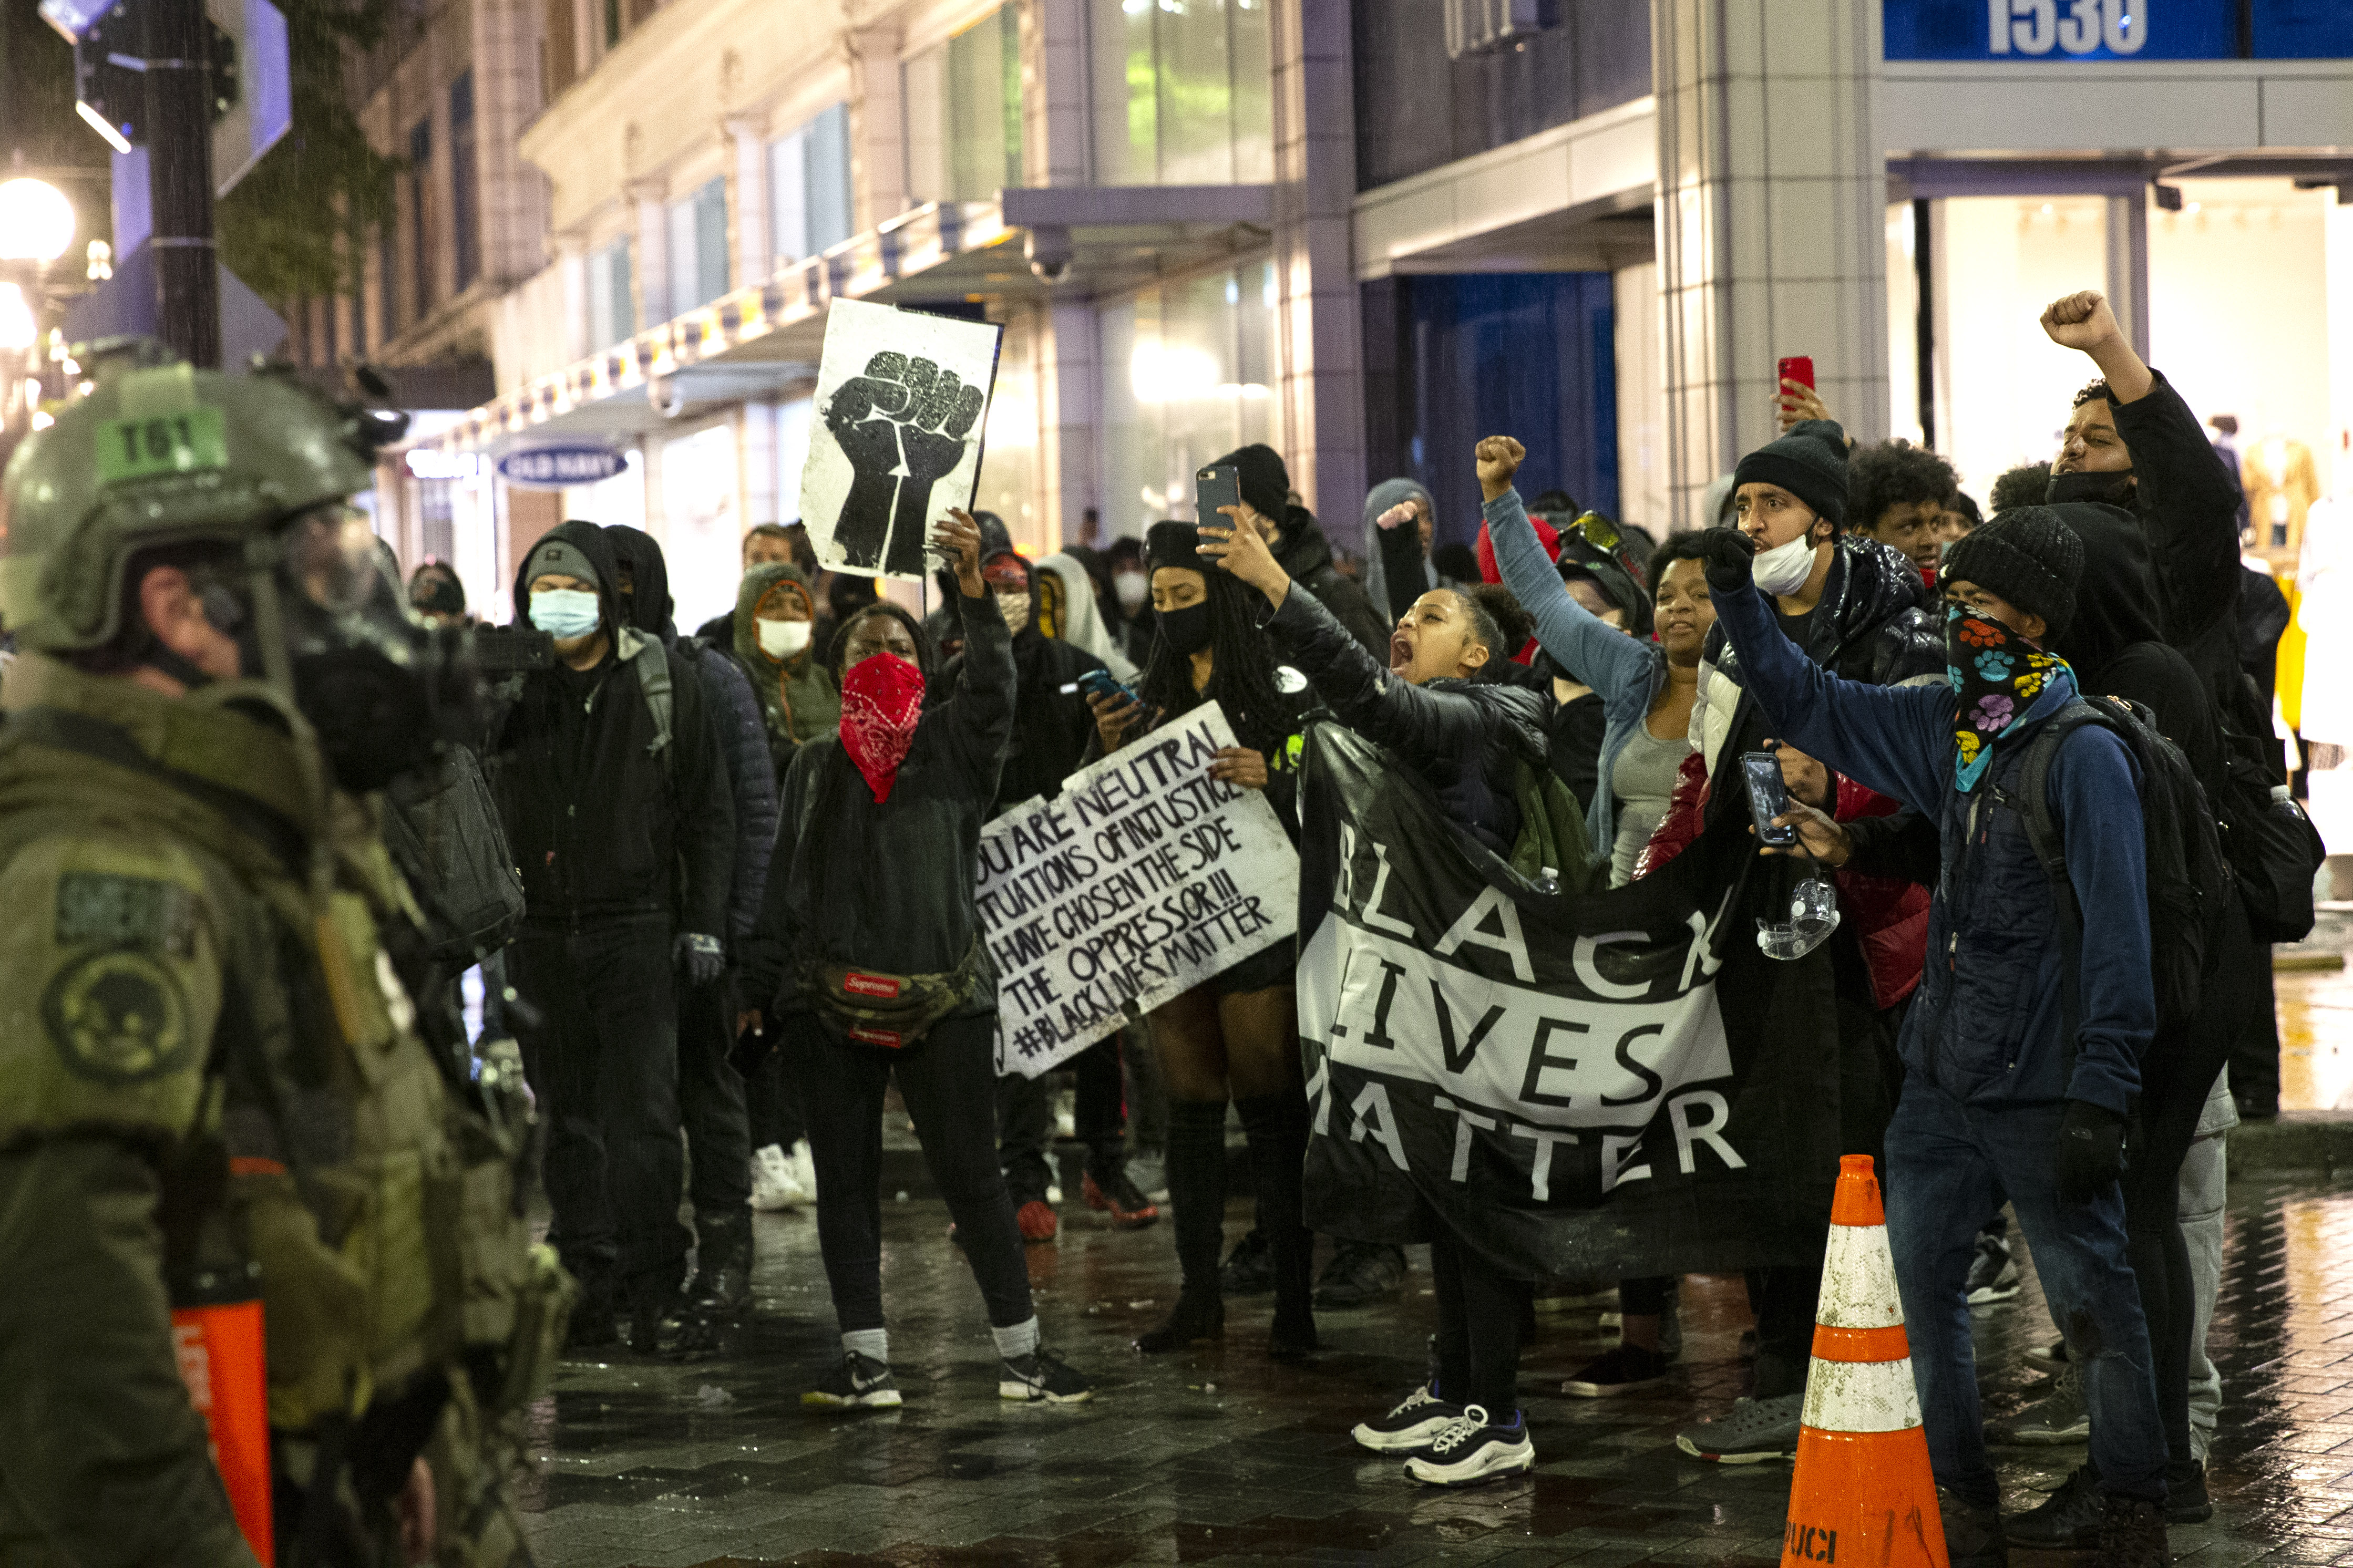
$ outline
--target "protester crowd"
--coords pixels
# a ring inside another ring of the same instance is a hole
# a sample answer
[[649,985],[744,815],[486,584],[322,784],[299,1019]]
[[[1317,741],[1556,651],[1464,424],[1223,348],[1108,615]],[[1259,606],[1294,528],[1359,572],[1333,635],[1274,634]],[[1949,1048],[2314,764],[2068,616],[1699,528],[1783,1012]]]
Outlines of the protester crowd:
[[[1072,1200],[1129,1231],[1168,1218],[1182,1289],[1136,1349],[1158,1355],[1223,1336],[1229,1297],[1271,1293],[1267,1353],[1292,1362],[1317,1352],[1316,1315],[1395,1293],[1408,1266],[1398,1245],[1335,1237],[1320,1279],[1302,1189],[1311,1129],[1294,943],[1250,956],[1035,1078],[997,1068],[997,973],[972,894],[982,827],[1210,701],[1233,731],[1210,776],[1263,795],[1295,844],[1314,826],[1301,768],[1324,725],[1362,736],[1531,887],[1624,888],[1658,874],[1750,800],[1741,759],[1772,753],[1786,794],[1759,875],[1807,859],[1831,883],[1841,917],[1826,947],[1838,1062],[1822,1137],[1876,1162],[1951,1561],[1999,1564],[2010,1545],[2097,1549],[2102,1564],[2162,1563],[2167,1525],[2210,1514],[2202,1464],[2221,1393],[2203,1347],[2220,1245],[2221,1129],[2276,1102],[2266,942],[2291,939],[2312,869],[2260,689],[2278,627],[2241,602],[2239,484],[2181,399],[2088,292],[2053,302],[2041,329],[2093,365],[2052,459],[2004,473],[1980,507],[1937,453],[1900,440],[1857,446],[1810,386],[1780,383],[1781,431],[1720,482],[1715,524],[1655,542],[1554,491],[1523,500],[1518,440],[1481,440],[1476,538],[1440,542],[1451,500],[1404,479],[1371,489],[1357,550],[1336,548],[1265,445],[1229,453],[1239,503],[1031,561],[991,514],[955,512],[934,539],[939,572],[928,620],[821,564],[799,527],[753,530],[733,612],[681,635],[656,542],[635,530],[569,521],[532,546],[513,594],[553,656],[509,679],[482,750],[525,899],[512,944],[483,971],[491,1024],[512,1032],[543,1119],[551,1237],[582,1289],[571,1349],[692,1350],[740,1320],[749,1303],[753,1211],[813,1205],[843,1352],[804,1397],[837,1408],[897,1405],[881,1277],[880,1178],[884,1096],[895,1087],[979,1286],[1009,1400],[1082,1401],[1091,1381],[1047,1347],[1023,1263]],[[1675,1279],[1541,1279],[1507,1267],[1426,1210],[1438,1324],[1428,1382],[1355,1433],[1425,1483],[1460,1485],[1528,1469],[1536,1451],[1518,1394],[1519,1350],[1539,1304],[1615,1290],[1620,1341],[1567,1379],[1567,1394],[1606,1399],[1671,1377],[1682,1346]],[[1749,1270],[1748,1393],[1675,1437],[1693,1460],[1747,1464],[1796,1452],[1822,1271],[1813,1255]],[[2004,1422],[1981,1419],[1969,1317],[2020,1294],[2010,1226],[2029,1242],[2056,1326],[2047,1399]],[[2039,1508],[2003,1519],[1993,1443],[2090,1442],[2090,1461]],[[1227,1252],[1227,1141],[1240,1124],[1257,1223]],[[420,615],[462,621],[463,587],[436,563],[409,585]]]

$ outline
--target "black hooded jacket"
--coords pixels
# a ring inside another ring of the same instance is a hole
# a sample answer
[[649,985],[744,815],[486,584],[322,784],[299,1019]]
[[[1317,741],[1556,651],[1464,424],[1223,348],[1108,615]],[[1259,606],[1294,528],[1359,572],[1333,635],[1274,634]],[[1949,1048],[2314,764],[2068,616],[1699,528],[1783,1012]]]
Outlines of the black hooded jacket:
[[[1917,570],[1892,547],[1849,531],[1838,536],[1836,552],[1815,610],[1807,617],[1802,649],[1812,662],[1843,678],[1876,686],[1896,685],[1926,675],[1944,676],[1946,662],[1942,618]],[[1720,625],[1706,637],[1705,658],[1738,683],[1738,657]]]
[[1509,857],[1523,824],[1514,791],[1516,765],[1524,760],[1540,770],[1548,766],[1546,719],[1549,699],[1519,684],[1441,679],[1417,687],[1392,674],[1355,643],[1326,606],[1312,594],[1293,591],[1264,625],[1275,643],[1300,668],[1337,719],[1361,736],[1387,747],[1435,790],[1448,813],[1498,855]]
[[644,531],[622,524],[605,528],[618,563],[630,574],[634,591],[627,597],[628,614],[636,630],[659,637],[673,654],[691,665],[702,684],[713,724],[719,733],[733,813],[734,833],[727,937],[734,942],[748,937],[756,920],[776,830],[776,774],[769,753],[764,716],[747,679],[729,654],[679,637],[673,621],[674,603],[668,587],[666,559],[659,542]]
[[2089,502],[2059,504],[2053,508],[2084,542],[2084,560],[2073,617],[2063,633],[2050,638],[2051,647],[2073,667],[2081,693],[2126,698],[2153,710],[2158,731],[2180,747],[2197,776],[2212,795],[2222,787],[2224,757],[2207,684],[2181,652],[2166,643],[2162,624],[2163,604],[2149,542],[2138,520],[2116,507]]
[[[643,638],[624,621],[617,593],[618,563],[604,529],[575,520],[550,531],[584,554],[598,572],[604,625],[614,647],[595,668],[580,673],[563,664],[527,676],[491,746],[495,786],[506,834],[522,877],[528,924],[553,926],[612,917],[664,913],[682,931],[718,936],[726,932],[735,822],[720,739],[702,682],[681,655],[664,647],[673,690],[670,759],[655,756],[656,724],[630,656]],[[528,607],[527,555],[513,585],[519,613]]]
[[1391,631],[1361,587],[1336,569],[1329,542],[1312,513],[1303,507],[1286,506],[1280,540],[1272,553],[1288,576],[1310,592],[1360,644],[1385,665]]

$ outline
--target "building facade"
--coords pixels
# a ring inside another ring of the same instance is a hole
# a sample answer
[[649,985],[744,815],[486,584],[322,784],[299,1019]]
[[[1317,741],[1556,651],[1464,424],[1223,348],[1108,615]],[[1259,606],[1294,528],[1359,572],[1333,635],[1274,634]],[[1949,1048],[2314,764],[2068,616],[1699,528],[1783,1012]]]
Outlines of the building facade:
[[[1367,482],[1403,472],[1431,486],[1448,538],[1476,530],[1471,444],[1500,428],[1530,446],[1525,488],[1556,489],[1656,531],[1697,523],[1707,484],[1771,433],[1777,360],[1810,355],[1825,398],[1857,436],[1925,438],[1954,458],[1970,488],[2050,449],[2082,365],[2044,343],[2033,319],[2060,292],[2097,286],[2202,413],[2235,414],[2248,441],[2307,454],[2325,494],[2353,422],[2353,237],[2337,203],[2353,164],[2353,28],[2316,0],[852,0],[837,9],[728,0],[470,0],[464,39],[376,86],[370,128],[430,156],[385,273],[429,281],[387,309],[392,353],[481,352],[495,384],[475,406],[426,426],[383,487],[405,554],[443,539],[488,605],[535,534],[565,515],[637,523],[666,541],[686,623],[728,601],[743,529],[795,518],[827,304],[855,297],[986,319],[1006,326],[978,499],[1036,552],[1189,515],[1193,468],[1244,440],[1275,444],[1337,544],[1354,547]],[[516,450],[584,442],[623,455],[613,479],[560,492],[508,485],[496,465]],[[454,221],[466,193],[498,224]]]

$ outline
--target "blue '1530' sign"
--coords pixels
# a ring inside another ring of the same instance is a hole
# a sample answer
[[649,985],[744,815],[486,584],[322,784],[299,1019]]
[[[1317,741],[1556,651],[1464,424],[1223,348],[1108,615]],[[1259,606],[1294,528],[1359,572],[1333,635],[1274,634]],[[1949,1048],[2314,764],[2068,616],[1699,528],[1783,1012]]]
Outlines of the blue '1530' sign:
[[1883,0],[1883,53],[1887,59],[1993,60],[2045,59],[2229,59],[2245,53],[2254,58],[2333,58],[2353,56],[2353,0],[2252,0],[2250,36],[2242,43],[2239,0]]

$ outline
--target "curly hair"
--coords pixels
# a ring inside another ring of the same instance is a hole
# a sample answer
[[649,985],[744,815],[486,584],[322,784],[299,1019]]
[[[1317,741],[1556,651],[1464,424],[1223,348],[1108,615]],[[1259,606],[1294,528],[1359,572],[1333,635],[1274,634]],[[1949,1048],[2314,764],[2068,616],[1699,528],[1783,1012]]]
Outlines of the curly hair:
[[1490,657],[1472,679],[1492,679],[1501,675],[1500,668],[1533,636],[1534,621],[1508,588],[1500,584],[1481,584],[1454,589],[1470,617],[1472,639],[1486,648]]
[[2105,378],[2095,378],[2076,392],[2071,403],[2071,410],[2096,399],[2110,399],[2110,389]]
[[1869,532],[1893,507],[1926,501],[1941,510],[1950,505],[1957,490],[1957,476],[1949,462],[1936,453],[1898,438],[1856,448],[1849,459],[1848,516],[1854,527]]
[[1147,709],[1157,708],[1166,718],[1174,718],[1203,701],[1217,700],[1241,745],[1272,756],[1292,733],[1293,705],[1281,695],[1273,680],[1276,663],[1268,640],[1254,620],[1250,601],[1254,592],[1225,572],[1202,573],[1211,632],[1212,670],[1208,686],[1197,692],[1192,683],[1190,656],[1173,651],[1154,617],[1151,648],[1138,683],[1138,695]]
[[1990,489],[1986,508],[1988,514],[1998,515],[2017,507],[2042,504],[2049,490],[2051,463],[2044,461],[2021,465],[2008,469],[1996,479]]

